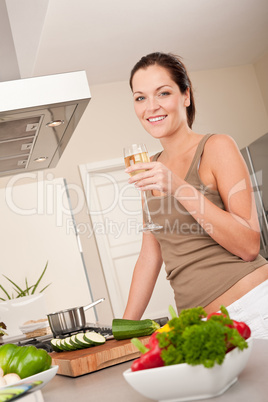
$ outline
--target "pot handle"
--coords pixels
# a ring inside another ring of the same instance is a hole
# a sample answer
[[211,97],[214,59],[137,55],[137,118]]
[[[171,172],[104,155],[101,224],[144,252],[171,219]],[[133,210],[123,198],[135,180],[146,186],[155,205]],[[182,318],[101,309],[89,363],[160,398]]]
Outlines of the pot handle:
[[96,305],[105,300],[104,298],[100,298],[102,299],[97,299],[99,300],[95,301],[92,303],[83,307],[84,310],[88,310],[90,308]]

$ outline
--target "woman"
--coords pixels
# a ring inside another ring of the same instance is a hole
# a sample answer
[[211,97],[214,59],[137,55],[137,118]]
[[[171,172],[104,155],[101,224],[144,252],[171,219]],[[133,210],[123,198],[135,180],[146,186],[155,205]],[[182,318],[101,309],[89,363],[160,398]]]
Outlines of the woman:
[[250,179],[245,163],[234,140],[226,135],[202,135],[195,133],[192,129],[195,113],[195,107],[191,82],[184,65],[178,57],[170,54],[152,53],[142,58],[134,67],[131,73],[130,84],[133,94],[135,112],[146,131],[155,138],[160,140],[163,151],[154,156],[150,163],[136,164],[126,169],[127,173],[142,169],[147,170],[131,177],[128,183],[134,183],[136,187],[147,192],[149,199],[149,208],[155,222],[161,224],[164,228],[154,232],[144,233],[141,250],[134,271],[124,318],[133,319],[141,318],[150,299],[161,267],[164,260],[168,279],[174,291],[177,310],[199,306],[203,306],[207,313],[218,311],[221,305],[227,306],[231,318],[248,322],[255,337],[268,337],[268,265],[266,260],[259,255],[260,235],[258,221]]

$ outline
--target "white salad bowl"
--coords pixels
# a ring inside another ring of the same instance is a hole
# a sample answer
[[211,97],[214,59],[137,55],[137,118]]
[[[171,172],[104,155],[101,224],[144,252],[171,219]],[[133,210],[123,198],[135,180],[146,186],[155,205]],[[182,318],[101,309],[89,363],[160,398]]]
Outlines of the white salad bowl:
[[157,401],[166,402],[176,402],[210,398],[224,393],[230,386],[236,382],[239,375],[245,367],[249,358],[252,347],[252,340],[248,338],[248,348],[242,351],[236,348],[226,354],[224,361],[221,365],[216,364],[211,368],[206,368],[202,365],[192,366],[185,363],[132,372],[130,368],[123,373],[123,375],[126,381],[138,392],[144,396]]
[[40,381],[40,384],[34,387],[27,392],[34,392],[44,387],[47,383],[53,379],[53,378],[57,373],[59,366],[55,365],[52,365],[49,369],[46,370],[20,380],[15,383],[11,385],[7,385],[3,387],[0,387],[0,391],[11,386],[19,386],[23,384],[31,384],[37,381]]

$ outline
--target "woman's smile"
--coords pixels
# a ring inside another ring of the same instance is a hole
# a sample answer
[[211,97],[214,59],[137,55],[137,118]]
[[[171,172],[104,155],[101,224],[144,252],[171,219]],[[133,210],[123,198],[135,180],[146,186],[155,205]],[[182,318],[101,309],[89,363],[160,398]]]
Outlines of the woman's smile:
[[159,115],[161,116],[156,116],[147,118],[147,120],[151,123],[157,123],[164,120],[167,116],[168,115]]

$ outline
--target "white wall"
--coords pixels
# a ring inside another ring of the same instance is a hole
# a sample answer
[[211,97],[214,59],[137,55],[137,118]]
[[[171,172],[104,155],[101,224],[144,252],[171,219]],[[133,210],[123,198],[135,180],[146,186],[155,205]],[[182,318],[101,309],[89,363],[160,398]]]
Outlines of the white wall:
[[[24,185],[11,186],[0,190],[1,229],[0,234],[1,251],[0,256],[1,275],[0,282],[10,295],[17,294],[13,286],[3,275],[9,278],[22,289],[26,288],[25,278],[29,286],[34,285],[40,276],[47,262],[48,263],[46,272],[37,289],[42,290],[46,285],[50,284],[44,293],[47,314],[69,308],[84,306],[92,302],[80,253],[64,183],[62,179],[43,181],[43,176],[39,174],[38,180]],[[87,313],[88,322],[95,322],[94,312],[90,309]],[[6,296],[1,288],[0,297]]]
[[[197,132],[204,133],[211,132],[231,134],[241,148],[266,132],[268,123],[264,102],[253,65],[247,65],[238,67],[216,70],[194,72],[190,74],[195,92],[197,113],[196,121],[194,128]],[[120,82],[91,87],[92,99],[73,138],[65,152],[64,156],[57,167],[62,170],[68,168],[65,162],[69,158],[80,163],[92,162],[121,156],[123,146],[134,141],[145,141],[150,151],[159,149],[158,141],[151,138],[143,129],[134,114],[132,96],[127,82]]]
[[[133,111],[132,96],[127,82],[118,82],[105,85],[91,86],[92,98],[73,136],[56,168],[45,171],[45,175],[52,174],[56,177],[65,177],[69,185],[74,187],[71,193],[72,205],[76,208],[78,199],[82,200],[82,206],[76,213],[77,224],[91,225],[82,192],[82,186],[78,168],[80,164],[122,157],[122,149],[124,145],[136,141],[145,142],[151,152],[156,151],[160,148],[157,141],[149,137],[140,125]],[[190,75],[195,89],[197,116],[194,130],[201,133],[213,132],[229,134],[234,137],[240,148],[248,144],[268,131],[267,102],[264,98],[259,84],[262,79],[261,64],[256,66],[248,65],[224,69],[192,72]],[[98,312],[101,322],[111,323],[112,314],[109,304],[109,296],[107,290],[94,237],[89,231],[81,236],[81,240],[86,264],[94,298],[105,297],[107,303],[101,303],[98,308]],[[0,187],[4,187],[10,178],[1,178]],[[11,267],[15,274],[18,267]],[[62,294],[59,289],[56,298]]]
[[257,79],[253,65],[247,65],[238,67],[207,71],[202,71],[191,74],[192,79],[195,89],[197,108],[197,116],[195,126],[195,131],[204,133],[209,132],[230,134],[236,141],[240,149],[267,132],[268,124],[268,118],[265,107],[264,100]]

